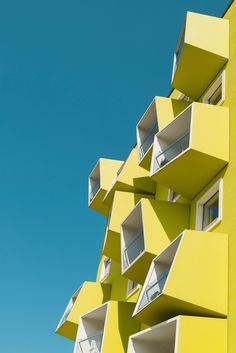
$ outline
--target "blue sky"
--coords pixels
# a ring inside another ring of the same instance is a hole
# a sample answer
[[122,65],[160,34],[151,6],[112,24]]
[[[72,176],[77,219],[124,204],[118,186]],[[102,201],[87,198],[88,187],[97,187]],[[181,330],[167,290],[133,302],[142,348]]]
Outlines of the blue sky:
[[105,224],[104,217],[87,208],[87,177],[99,157],[123,159],[135,142],[135,125],[155,95],[165,95],[169,94],[173,53],[182,27],[186,11],[190,10],[220,16],[230,0],[167,1],[136,1],[28,0],[2,0],[0,7],[0,189],[0,275],[2,282],[0,293],[1,307],[1,330],[0,351],[4,353],[72,353],[74,343],[54,334],[54,330],[70,296],[84,280],[94,280],[100,253]]

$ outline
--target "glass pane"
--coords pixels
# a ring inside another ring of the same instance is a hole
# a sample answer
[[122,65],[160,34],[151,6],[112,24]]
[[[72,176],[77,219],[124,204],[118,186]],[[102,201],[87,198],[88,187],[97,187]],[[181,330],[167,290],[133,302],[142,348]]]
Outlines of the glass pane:
[[211,197],[203,206],[203,223],[202,227],[203,229],[213,222],[217,217],[218,219],[219,211],[219,191]]
[[143,252],[144,248],[144,239],[143,230],[141,230],[135,235],[134,235],[130,242],[127,244],[126,245],[126,246],[123,253],[123,258],[124,268],[126,268]]
[[215,105],[221,100],[222,96],[222,84],[220,84],[220,85],[214,92],[208,100],[208,103],[214,105]]

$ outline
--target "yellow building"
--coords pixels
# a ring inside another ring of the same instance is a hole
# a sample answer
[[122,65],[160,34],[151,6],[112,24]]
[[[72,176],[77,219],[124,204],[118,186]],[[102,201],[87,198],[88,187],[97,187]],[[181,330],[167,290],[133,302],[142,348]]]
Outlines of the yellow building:
[[236,39],[236,2],[232,1],[223,16],[219,18],[188,12],[175,50],[171,82],[173,89],[168,97],[155,96],[140,119],[136,119],[137,145],[130,152],[125,161],[100,159],[89,176],[89,207],[107,217],[107,221],[96,282],[85,282],[71,298],[56,330],[58,334],[75,341],[74,353],[236,353],[236,347],[236,236]]

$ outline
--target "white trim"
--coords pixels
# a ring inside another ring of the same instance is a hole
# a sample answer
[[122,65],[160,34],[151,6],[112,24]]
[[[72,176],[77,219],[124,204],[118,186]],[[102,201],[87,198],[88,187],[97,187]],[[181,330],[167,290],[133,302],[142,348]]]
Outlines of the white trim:
[[202,102],[206,104],[210,104],[209,101],[210,98],[218,88],[221,84],[222,85],[221,98],[219,102],[215,105],[220,105],[224,102],[225,98],[225,70],[221,72],[221,73],[214,81],[206,91],[207,92],[203,95]]
[[[196,220],[195,229],[198,230],[209,231],[219,223],[222,219],[222,215],[223,195],[223,179],[221,178],[209,189],[205,192],[203,196],[197,201],[196,206]],[[203,215],[203,208],[204,204],[218,191],[219,191],[219,202],[218,217],[206,227],[204,228],[202,227]]]
[[[132,295],[140,288],[140,284],[132,280],[128,279],[127,285],[126,298],[127,299]],[[131,291],[130,289],[130,283],[132,282],[136,284],[136,285]]]
[[176,202],[181,196],[182,195],[178,193],[176,197],[174,199],[173,197],[173,193],[176,191],[173,191],[173,190],[169,188],[168,191],[168,201],[171,202]]
[[[111,266],[112,262],[112,259],[108,257],[105,257],[103,260],[102,264],[102,268],[101,269],[99,281],[102,282],[110,275]],[[106,271],[105,263],[108,262],[109,262],[108,266],[108,270]]]

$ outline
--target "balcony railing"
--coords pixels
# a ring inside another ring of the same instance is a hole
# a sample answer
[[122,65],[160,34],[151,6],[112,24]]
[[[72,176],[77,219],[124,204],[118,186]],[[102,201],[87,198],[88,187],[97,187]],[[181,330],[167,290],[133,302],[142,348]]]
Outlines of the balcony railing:
[[123,255],[123,260],[124,268],[127,268],[138,256],[144,249],[144,237],[143,230],[140,230],[127,245],[124,250]]
[[153,300],[159,295],[161,294],[167,278],[170,269],[169,268],[163,272],[157,279],[148,284],[143,294],[138,310],[140,310],[149,303]]
[[91,202],[100,188],[100,180],[98,180],[93,186],[91,189],[89,196],[89,198],[90,202]]
[[78,341],[76,353],[100,353],[102,344],[103,332],[100,332],[93,336],[91,336],[85,339]]
[[139,153],[140,159],[142,159],[148,150],[151,145],[152,145],[154,138],[155,135],[158,131],[158,125],[156,122],[151,129],[148,132],[144,140],[143,139],[141,146],[140,144]]
[[171,143],[155,157],[156,163],[156,170],[161,168],[180,154],[189,147],[189,141],[190,131],[186,131],[186,132],[174,141]]

